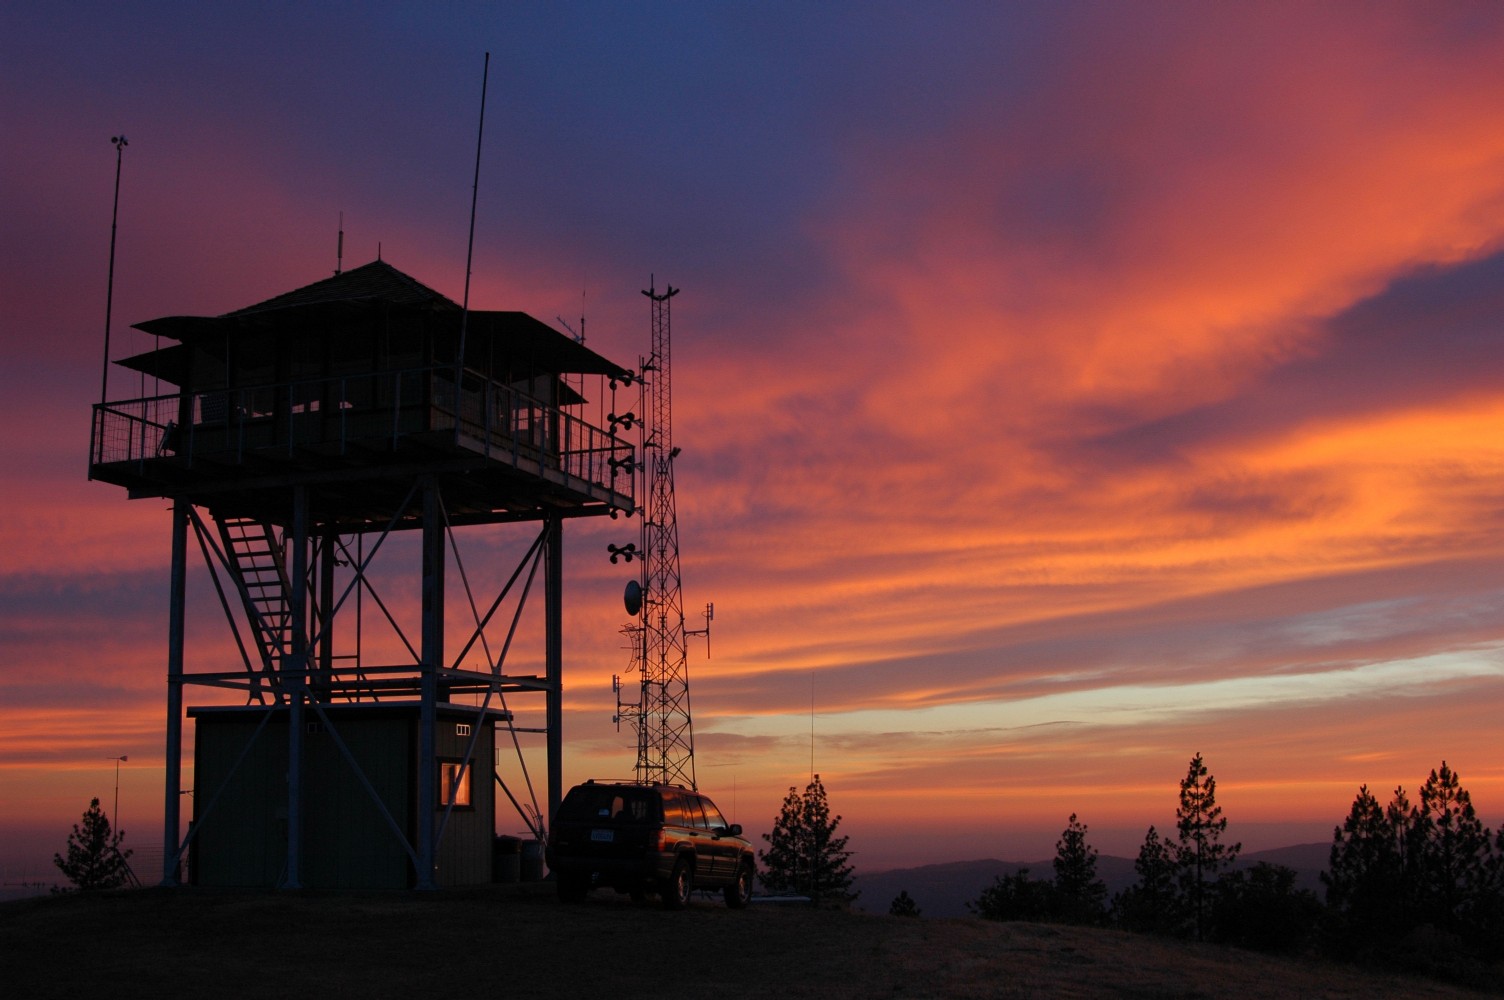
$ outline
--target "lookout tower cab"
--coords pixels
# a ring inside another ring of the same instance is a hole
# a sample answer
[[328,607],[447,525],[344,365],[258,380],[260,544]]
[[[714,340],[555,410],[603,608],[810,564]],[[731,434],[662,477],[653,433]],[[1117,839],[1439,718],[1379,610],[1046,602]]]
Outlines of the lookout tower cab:
[[[166,498],[172,505],[163,881],[175,883],[180,860],[191,850],[196,880],[225,884],[430,886],[489,880],[499,788],[538,836],[561,798],[562,536],[568,518],[633,512],[634,450],[604,415],[608,388],[631,373],[523,312],[468,310],[380,260],[223,316],[168,316],[136,325],[164,346],[117,362],[172,391],[97,404],[92,425],[89,478],[124,487],[132,498]],[[499,777],[497,745],[518,743],[518,708],[542,699],[541,722],[520,731],[545,739],[547,804],[530,806]],[[231,637],[206,659],[185,648],[189,550],[201,553]],[[494,533],[530,523],[536,532],[494,600],[472,588],[458,545],[478,532],[489,540],[481,561],[495,561]],[[514,674],[505,662],[523,605],[542,576],[544,669]],[[183,721],[196,724],[191,833],[181,839]],[[446,594],[462,581],[466,603],[446,614]],[[201,689],[207,703],[184,709],[188,687]],[[386,543],[403,532],[417,544]]]

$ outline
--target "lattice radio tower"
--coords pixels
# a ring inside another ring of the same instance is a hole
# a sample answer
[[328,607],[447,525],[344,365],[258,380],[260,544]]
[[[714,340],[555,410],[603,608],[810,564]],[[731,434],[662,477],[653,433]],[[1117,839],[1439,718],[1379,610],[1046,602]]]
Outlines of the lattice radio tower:
[[640,531],[640,549],[611,547],[612,559],[637,556],[643,562],[639,579],[626,585],[626,608],[637,620],[621,629],[633,648],[632,670],[639,680],[636,702],[623,700],[629,686],[616,676],[617,724],[629,720],[637,736],[636,780],[643,783],[662,782],[697,787],[686,649],[687,637],[703,635],[708,643],[714,605],[706,604],[704,629],[687,631],[684,620],[673,468],[679,450],[672,441],[671,388],[670,301],[679,291],[670,286],[661,294],[650,281],[650,289],[643,292],[651,301],[651,354],[640,368],[647,413],[641,425],[640,469],[645,503]]

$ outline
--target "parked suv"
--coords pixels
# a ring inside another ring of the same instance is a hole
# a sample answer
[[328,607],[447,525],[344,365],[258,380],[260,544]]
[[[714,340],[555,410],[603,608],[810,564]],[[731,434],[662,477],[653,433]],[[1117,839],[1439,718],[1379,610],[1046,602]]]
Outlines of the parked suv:
[[608,886],[637,898],[656,891],[668,909],[684,908],[695,889],[722,889],[728,907],[744,908],[750,900],[754,873],[754,853],[739,824],[728,824],[711,800],[699,792],[676,785],[591,781],[573,787],[561,802],[547,846],[547,858],[561,901],[578,902],[594,887]]

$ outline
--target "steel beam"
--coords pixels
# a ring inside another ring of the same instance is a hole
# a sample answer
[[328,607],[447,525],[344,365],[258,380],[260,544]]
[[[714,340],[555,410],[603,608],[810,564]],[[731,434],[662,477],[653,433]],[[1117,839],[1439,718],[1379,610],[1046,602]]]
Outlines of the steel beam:
[[163,827],[163,869],[161,886],[179,885],[179,842],[181,799],[181,763],[182,745],[187,536],[190,515],[188,502],[177,499],[172,508],[171,558],[169,604],[166,743],[164,756],[165,776]]
[[443,665],[445,530],[442,517],[440,492],[435,478],[427,477],[422,487],[421,680],[416,817],[418,868],[414,886],[419,889],[434,889],[436,864],[435,811],[438,803],[435,747],[436,733],[436,707],[439,696],[439,671]]
[[545,553],[545,638],[547,795],[550,830],[563,794],[562,767],[562,669],[563,521],[556,515],[550,515],[547,521],[547,537]]

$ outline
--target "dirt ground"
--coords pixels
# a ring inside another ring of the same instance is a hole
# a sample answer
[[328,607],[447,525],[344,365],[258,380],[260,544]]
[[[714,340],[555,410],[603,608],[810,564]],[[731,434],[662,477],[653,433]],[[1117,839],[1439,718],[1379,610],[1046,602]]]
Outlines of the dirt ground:
[[293,998],[536,997],[692,997],[701,1000],[875,997],[1408,998],[1478,997],[1476,993],[1438,983],[1362,972],[1339,966],[1092,929],[956,920],[905,919],[757,904],[745,911],[730,911],[718,900],[700,899],[678,914],[599,892],[577,907],[557,903],[547,883],[428,893],[287,893],[156,889],[40,898],[0,904],[0,993],[17,998],[140,997]]

